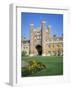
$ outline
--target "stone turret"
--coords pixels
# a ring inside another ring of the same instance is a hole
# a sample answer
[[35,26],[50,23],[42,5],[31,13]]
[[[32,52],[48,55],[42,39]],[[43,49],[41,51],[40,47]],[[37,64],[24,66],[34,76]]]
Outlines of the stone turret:
[[46,22],[44,21],[42,21],[41,26],[42,38],[42,55],[45,56],[46,50],[45,49],[46,45],[45,44],[46,32]]
[[32,24],[34,23],[30,24],[30,56],[33,56],[34,50],[34,40],[33,36],[34,24]]

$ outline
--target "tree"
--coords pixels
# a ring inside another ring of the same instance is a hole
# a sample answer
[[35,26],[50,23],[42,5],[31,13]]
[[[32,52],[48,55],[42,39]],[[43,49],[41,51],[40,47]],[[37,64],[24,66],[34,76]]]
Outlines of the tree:
[[27,52],[26,51],[22,51],[22,56],[26,56]]

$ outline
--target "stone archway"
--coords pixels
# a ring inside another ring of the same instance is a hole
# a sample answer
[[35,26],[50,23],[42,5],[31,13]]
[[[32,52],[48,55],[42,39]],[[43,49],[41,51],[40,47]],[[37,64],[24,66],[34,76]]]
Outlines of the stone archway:
[[42,55],[42,46],[40,45],[36,45],[36,50],[37,48],[38,55]]

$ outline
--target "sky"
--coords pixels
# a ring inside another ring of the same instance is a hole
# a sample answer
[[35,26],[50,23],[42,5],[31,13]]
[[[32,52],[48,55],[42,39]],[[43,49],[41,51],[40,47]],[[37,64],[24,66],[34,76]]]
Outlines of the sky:
[[52,35],[56,34],[57,36],[61,36],[63,33],[63,14],[50,14],[46,13],[48,14],[44,13],[29,13],[25,12],[27,13],[23,12],[21,14],[21,33],[22,37],[27,37],[25,38],[29,39],[30,25],[32,22],[34,24],[34,28],[40,27],[41,26],[41,22],[44,21],[46,21],[46,26],[47,28],[49,24],[51,27],[51,33]]

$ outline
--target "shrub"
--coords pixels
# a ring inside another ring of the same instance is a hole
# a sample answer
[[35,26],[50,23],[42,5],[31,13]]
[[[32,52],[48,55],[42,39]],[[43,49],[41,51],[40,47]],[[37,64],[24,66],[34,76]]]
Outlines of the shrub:
[[42,70],[46,68],[46,66],[41,62],[34,60],[32,60],[28,62],[30,64],[26,67],[23,67],[22,70],[22,76],[27,76],[37,72]]

